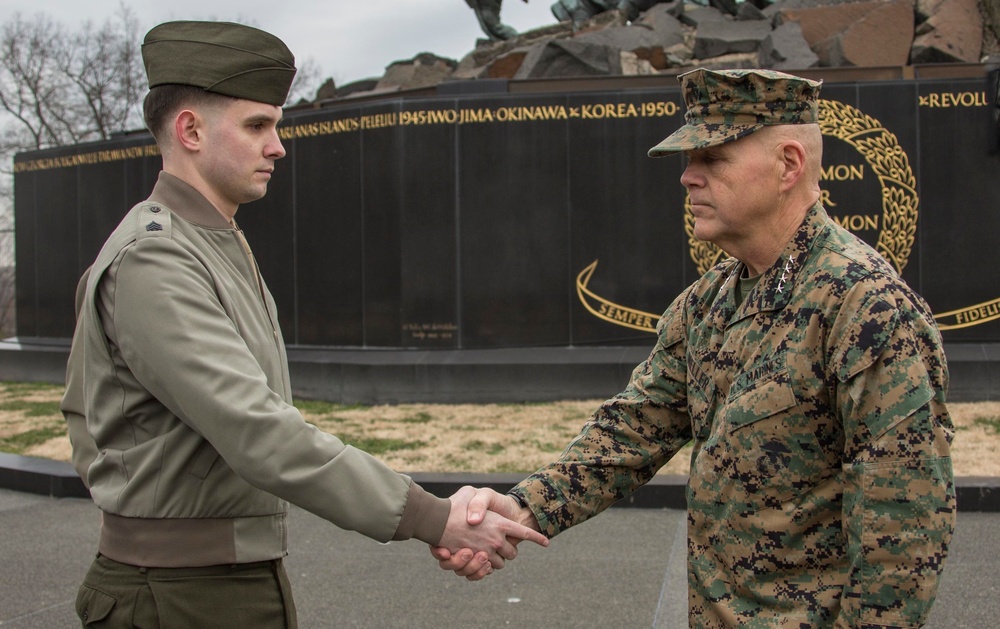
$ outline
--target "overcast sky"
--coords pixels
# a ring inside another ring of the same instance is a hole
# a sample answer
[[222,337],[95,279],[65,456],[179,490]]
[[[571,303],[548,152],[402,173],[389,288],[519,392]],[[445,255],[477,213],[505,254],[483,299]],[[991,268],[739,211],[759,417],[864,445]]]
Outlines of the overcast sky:
[[[430,52],[457,60],[473,49],[477,38],[485,37],[471,8],[462,0],[289,0],[285,1],[243,0],[129,0],[125,3],[136,13],[144,32],[160,22],[178,19],[215,19],[250,23],[283,38],[298,60],[313,59],[321,70],[322,78],[332,77],[338,86],[363,78],[380,76],[392,61],[409,59],[421,52]],[[0,20],[6,22],[16,11],[28,18],[41,11],[73,28],[87,19],[99,24],[114,16],[119,6],[119,0],[0,0]],[[521,32],[554,23],[550,8],[552,0],[507,0],[503,5],[502,20]]]

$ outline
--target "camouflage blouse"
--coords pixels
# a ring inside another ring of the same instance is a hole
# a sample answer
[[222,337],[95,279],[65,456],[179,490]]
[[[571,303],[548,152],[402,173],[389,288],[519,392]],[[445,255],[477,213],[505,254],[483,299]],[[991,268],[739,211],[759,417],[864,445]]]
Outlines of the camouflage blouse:
[[657,325],[658,340],[647,360],[636,368],[625,391],[604,403],[554,464],[542,468],[511,491],[532,508],[544,532],[551,536],[596,514],[640,487],[686,443],[693,441],[688,488],[688,557],[690,625],[698,627],[920,626],[931,607],[953,530],[956,504],[949,448],[954,430],[944,402],[949,378],[940,336],[927,305],[875,251],[832,221],[820,205],[814,206],[782,254],[740,305],[735,297],[743,264],[732,258],[719,264],[674,300]]

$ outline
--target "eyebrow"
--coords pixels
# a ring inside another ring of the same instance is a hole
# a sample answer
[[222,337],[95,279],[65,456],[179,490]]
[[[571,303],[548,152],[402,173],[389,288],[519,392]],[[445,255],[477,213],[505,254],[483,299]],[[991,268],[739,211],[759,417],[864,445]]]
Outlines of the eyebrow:
[[244,120],[244,124],[251,125],[262,123],[269,123],[278,124],[282,118],[273,116],[266,114],[254,114]]

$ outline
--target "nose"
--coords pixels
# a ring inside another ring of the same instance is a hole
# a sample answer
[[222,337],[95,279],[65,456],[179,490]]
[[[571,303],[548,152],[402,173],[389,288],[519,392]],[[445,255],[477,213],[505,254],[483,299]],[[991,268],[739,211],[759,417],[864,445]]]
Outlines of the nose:
[[680,178],[680,181],[685,188],[688,189],[695,187],[701,184],[702,179],[697,172],[697,168],[689,160]]
[[283,158],[286,154],[286,151],[283,146],[276,129],[271,140],[267,145],[265,149],[265,154],[268,158],[276,160]]

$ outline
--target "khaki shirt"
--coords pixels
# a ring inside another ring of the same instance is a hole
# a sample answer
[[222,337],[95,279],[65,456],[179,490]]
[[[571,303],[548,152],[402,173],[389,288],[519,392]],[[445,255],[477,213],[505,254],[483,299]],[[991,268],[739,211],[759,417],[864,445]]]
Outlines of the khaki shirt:
[[63,405],[75,451],[74,459],[104,516],[99,550],[109,558],[137,566],[184,567],[269,560],[286,555],[286,513],[290,501],[340,526],[382,541],[417,537],[432,544],[439,540],[449,513],[448,501],[435,498],[376,459],[305,422],[293,405],[287,360],[273,300],[257,270],[245,238],[201,194],[178,178],[162,172],[150,198],[131,210],[109,238],[85,279]]
[[857,626],[863,624],[914,627],[923,623],[934,599],[954,524],[956,503],[949,449],[954,430],[944,403],[948,377],[942,345],[929,308],[876,252],[831,221],[821,206],[814,206],[778,261],[738,306],[735,295],[743,265],[734,259],[721,263],[679,296],[659,320],[657,344],[621,394],[603,404],[557,462],[538,471],[513,490],[532,510],[549,536],[587,519],[637,489],[688,442],[693,442],[688,489],[689,612],[692,627]]

